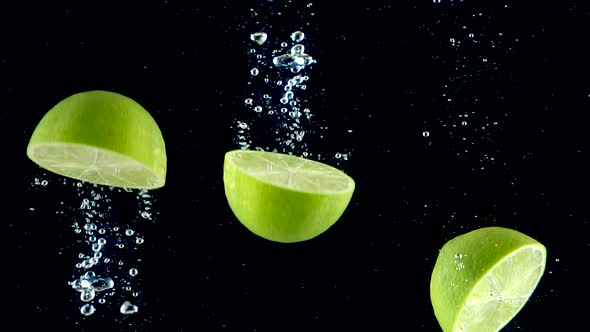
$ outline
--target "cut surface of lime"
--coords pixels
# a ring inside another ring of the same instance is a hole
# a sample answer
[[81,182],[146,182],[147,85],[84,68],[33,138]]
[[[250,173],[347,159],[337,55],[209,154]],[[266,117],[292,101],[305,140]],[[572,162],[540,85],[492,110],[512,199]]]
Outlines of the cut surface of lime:
[[154,189],[164,186],[166,173],[166,156],[164,140],[156,122],[144,108],[129,98],[116,93],[105,91],[89,91],[73,95],[63,100],[55,106],[42,118],[31,137],[27,150],[27,156],[41,167],[60,175],[91,183],[109,186],[129,188]]
[[535,240],[517,231],[500,227],[486,227],[459,236],[446,243],[440,252],[432,274],[430,288],[431,300],[435,314],[444,332],[455,332],[498,331],[506,325],[524,306],[537,286],[544,272],[546,261],[546,248]]
[[296,156],[278,153],[261,151],[235,150],[226,153],[224,163],[224,184],[226,197],[231,208],[238,219],[252,232],[264,238],[279,242],[297,242],[310,239],[324,232],[338,220],[348,205],[355,187],[353,179],[340,170],[326,164]]

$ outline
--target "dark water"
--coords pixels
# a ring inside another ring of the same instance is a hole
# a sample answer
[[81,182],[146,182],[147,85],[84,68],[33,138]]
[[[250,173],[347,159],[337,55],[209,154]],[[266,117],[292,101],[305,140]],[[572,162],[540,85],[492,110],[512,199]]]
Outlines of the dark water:
[[[2,214],[4,330],[111,331],[440,331],[429,300],[429,278],[439,250],[448,239],[477,228],[494,225],[517,229],[542,242],[548,249],[547,269],[531,299],[504,331],[585,331],[585,297],[590,295],[585,272],[590,250],[588,195],[589,144],[586,115],[590,106],[590,54],[586,46],[590,25],[590,9],[583,1],[543,2],[498,1],[486,4],[469,1],[412,2],[372,1],[342,4],[319,2],[258,1],[180,4],[170,0],[132,6],[106,3],[50,2],[42,4],[0,5],[0,113],[3,181]],[[96,89],[115,91],[135,99],[153,115],[164,134],[169,161],[166,187],[150,193],[154,216],[150,222],[138,217],[137,193],[110,192],[110,215],[102,220],[105,227],[132,228],[146,240],[141,246],[107,253],[112,259],[125,261],[123,267],[110,269],[133,288],[129,293],[116,280],[115,293],[90,316],[81,316],[79,294],[70,287],[79,253],[89,249],[73,228],[82,198],[88,196],[91,186],[80,189],[56,175],[45,173],[26,158],[25,150],[36,123],[51,106],[73,93]],[[305,70],[310,77],[308,89],[301,93],[314,116],[306,125],[307,135],[296,150],[340,167],[357,181],[357,189],[344,216],[322,236],[307,242],[288,245],[269,242],[249,233],[234,217],[224,198],[222,178],[223,153],[238,147],[236,120],[248,121],[253,144],[271,148],[280,143],[268,128],[277,124],[270,116],[252,115],[243,102],[250,94],[266,87],[252,83],[249,34],[262,30],[287,41],[294,30],[305,31],[306,49],[318,62]],[[138,303],[138,314],[119,314],[120,303],[129,298]],[[139,265],[137,279],[127,274],[131,266]],[[35,185],[35,178],[48,180],[48,186]],[[336,153],[348,153],[348,161],[336,157]]]

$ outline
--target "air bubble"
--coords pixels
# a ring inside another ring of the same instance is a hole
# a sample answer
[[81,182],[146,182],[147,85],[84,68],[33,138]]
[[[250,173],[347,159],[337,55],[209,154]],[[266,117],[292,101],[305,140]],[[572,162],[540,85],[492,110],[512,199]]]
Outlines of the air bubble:
[[253,33],[250,35],[250,39],[260,45],[264,44],[267,39],[268,35],[264,32],[255,32],[257,33]]
[[291,54],[295,56],[300,56],[304,54],[305,46],[301,44],[295,44],[291,49]]
[[257,76],[259,74],[259,70],[256,68],[252,68],[250,72],[251,75],[253,76]]
[[301,31],[296,31],[292,33],[291,36],[292,41],[297,43],[302,41],[305,37],[305,34]]
[[80,295],[80,299],[84,302],[88,302],[93,300],[95,296],[95,290],[92,288],[83,288]]
[[95,307],[91,304],[84,304],[80,309],[81,314],[85,316],[89,316],[93,314],[95,311]]
[[250,105],[254,104],[253,103],[253,99],[252,98],[249,98],[245,99],[245,104]]
[[129,270],[129,274],[132,276],[136,276],[138,274],[138,270],[136,268],[132,268]]
[[260,106],[256,106],[255,108],[254,106],[254,111],[258,113],[260,113],[262,111],[262,107]]
[[125,235],[130,236],[131,236],[135,233],[134,230],[130,229],[128,229],[125,231]]
[[120,312],[125,315],[137,313],[138,311],[138,307],[134,305],[130,302],[129,301],[125,301],[121,306],[120,308]]
[[92,246],[92,251],[96,252],[95,253],[100,251],[102,247],[99,243],[93,243]]

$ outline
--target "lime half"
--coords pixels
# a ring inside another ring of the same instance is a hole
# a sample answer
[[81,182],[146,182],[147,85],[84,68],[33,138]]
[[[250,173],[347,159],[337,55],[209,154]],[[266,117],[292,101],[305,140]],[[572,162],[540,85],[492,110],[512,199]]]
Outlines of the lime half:
[[260,151],[235,150],[226,153],[224,163],[224,173],[223,177],[226,197],[231,208],[237,218],[252,232],[269,240],[286,243],[303,241],[313,238],[327,230],[340,218],[349,203],[355,187],[353,179],[340,170],[326,164],[291,155]]
[[546,250],[543,245],[526,235],[514,230],[498,227],[488,227],[479,229],[459,236],[446,243],[440,251],[431,277],[430,292],[433,309],[440,325],[445,332],[463,332],[498,331],[508,323],[523,307],[535,289],[544,271],[546,262]]
[[63,100],[53,107],[41,120],[33,133],[27,148],[27,156],[41,167],[60,175],[92,183],[116,187],[154,189],[164,186],[166,173],[166,158],[165,145],[160,129],[149,113],[140,105],[128,97],[108,91],[89,91],[73,95]]

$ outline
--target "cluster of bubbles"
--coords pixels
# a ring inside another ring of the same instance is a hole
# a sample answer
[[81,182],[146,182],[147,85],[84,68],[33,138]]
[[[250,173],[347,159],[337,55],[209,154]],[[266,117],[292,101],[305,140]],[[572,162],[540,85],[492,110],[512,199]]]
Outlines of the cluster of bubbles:
[[[131,280],[138,275],[139,271],[135,265],[141,262],[141,258],[137,258],[137,263],[131,263],[132,267],[126,269],[124,260],[107,257],[106,251],[115,252],[115,255],[126,248],[133,250],[141,246],[144,242],[144,238],[129,225],[122,224],[112,225],[109,221],[110,202],[109,193],[115,190],[121,193],[121,189],[109,188],[102,186],[93,186],[88,193],[85,184],[77,181],[76,186],[80,189],[81,203],[79,207],[82,221],[75,221],[72,226],[76,235],[82,236],[81,242],[87,245],[87,253],[79,253],[78,257],[80,261],[75,266],[80,275],[68,283],[72,288],[80,293],[80,299],[83,303],[79,310],[83,316],[90,316],[95,312],[94,299],[98,298],[98,304],[106,304],[106,296],[113,296],[117,287],[121,288],[133,298],[139,297],[139,292],[133,289]],[[135,197],[139,202],[138,220],[144,219],[152,220],[150,195],[146,190],[138,190]],[[120,313],[126,315],[137,313],[139,309],[136,304],[123,296],[119,309]],[[115,269],[127,273],[115,276],[117,283],[108,275]],[[95,270],[103,271],[101,276]],[[132,192],[132,190],[125,189],[125,191]],[[119,255],[125,256],[125,252]],[[100,205],[108,207],[105,209]]]
[[[127,316],[139,312],[140,291],[139,286],[140,281],[141,249],[145,242],[144,237],[137,228],[142,223],[153,220],[156,213],[152,210],[154,199],[147,190],[131,190],[95,185],[64,178],[53,182],[36,176],[33,180],[32,186],[46,190],[54,190],[52,184],[73,187],[79,200],[75,206],[68,206],[62,201],[56,214],[72,219],[71,228],[76,239],[76,243],[80,250],[76,257],[75,270],[68,284],[76,294],[80,302],[79,313],[84,316],[92,316],[103,305],[114,304],[120,314]],[[134,194],[136,205],[132,224],[114,220],[112,213],[112,195],[121,195],[129,197]],[[73,210],[74,216],[67,214],[67,210]],[[36,211],[35,207],[30,207],[29,211]]]
[[[306,132],[302,119],[311,120],[312,115],[310,108],[303,105],[304,99],[297,96],[297,92],[307,90],[306,84],[310,77],[304,74],[305,69],[316,62],[314,58],[305,52],[305,47],[302,43],[305,38],[305,33],[301,31],[294,31],[290,37],[292,44],[291,48],[286,41],[280,43],[280,47],[269,52],[272,57],[272,65],[264,52],[269,50],[263,47],[269,38],[268,34],[264,32],[255,32],[250,35],[250,40],[259,47],[250,48],[249,53],[254,59],[255,64],[250,70],[250,74],[253,79],[263,76],[262,80],[271,87],[259,96],[249,97],[244,100],[246,107],[255,113],[273,116],[278,119],[274,134],[279,145],[284,150],[294,151],[298,143],[306,153],[303,142]],[[249,133],[250,127],[246,121],[236,120],[238,144],[244,149],[251,148],[252,142]],[[271,92],[276,91],[276,96]]]
[[[332,163],[339,164],[347,161],[350,156],[350,150],[320,154],[311,152],[311,145],[325,137],[327,126],[322,127],[311,110],[317,106],[312,105],[311,79],[313,66],[318,61],[313,57],[314,50],[313,35],[307,35],[303,30],[309,28],[313,30],[312,24],[314,16],[313,3],[308,2],[303,11],[288,4],[280,11],[267,8],[250,9],[256,28],[248,27],[249,40],[245,40],[245,52],[248,58],[248,74],[247,90],[243,99],[244,112],[237,116],[232,126],[236,130],[235,142],[240,148],[287,153],[318,160],[330,159]],[[291,10],[302,19],[301,25],[290,30],[274,27],[266,22],[285,15]]]
[[[477,86],[472,83],[479,80],[480,75],[494,77],[493,81],[502,82],[507,71],[502,68],[502,62],[497,60],[519,43],[519,36],[511,37],[498,28],[503,25],[495,24],[495,20],[502,20],[502,10],[508,10],[508,4],[494,14],[488,13],[481,9],[474,8],[471,13],[462,13],[458,16],[453,14],[455,7],[453,2],[448,2],[448,6],[440,7],[437,17],[432,25],[425,27],[433,40],[440,41],[439,46],[440,53],[435,52],[432,57],[433,63],[445,68],[448,75],[443,81],[433,100],[440,104],[435,107],[438,111],[431,117],[425,118],[421,134],[428,146],[432,146],[433,142],[439,141],[441,145],[453,147],[452,151],[456,158],[468,161],[477,161],[471,168],[479,172],[497,165],[495,142],[504,122],[510,115],[506,112],[489,112],[485,105],[495,104],[495,109],[501,109],[504,102],[503,90],[510,88],[507,84],[499,85],[494,96],[490,95],[485,91],[467,91],[468,87]],[[437,4],[442,1],[434,0]],[[452,20],[452,24],[445,24]]]

